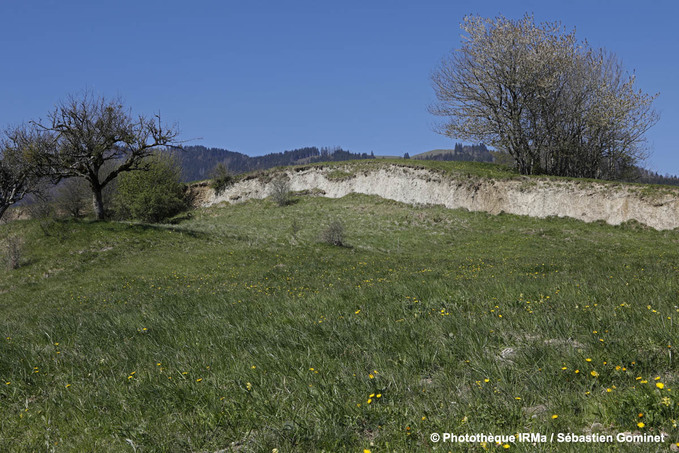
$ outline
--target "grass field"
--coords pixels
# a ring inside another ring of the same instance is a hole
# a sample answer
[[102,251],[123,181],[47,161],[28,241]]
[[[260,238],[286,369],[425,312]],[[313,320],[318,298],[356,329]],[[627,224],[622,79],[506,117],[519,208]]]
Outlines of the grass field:
[[[433,444],[430,433],[603,433],[665,433],[679,443],[679,378],[676,355],[679,308],[679,232],[657,232],[632,224],[615,227],[563,219],[539,219],[407,205],[366,196],[354,195],[335,200],[306,196],[283,208],[267,200],[200,210],[178,224],[157,226],[111,222],[61,221],[49,226],[46,235],[35,220],[0,225],[0,238],[14,233],[23,239],[20,268],[0,271],[0,451],[358,451],[583,451],[583,444]],[[348,248],[319,243],[320,232],[332,219],[343,219]],[[593,451],[669,451],[668,443],[637,445],[616,443],[590,446]]]

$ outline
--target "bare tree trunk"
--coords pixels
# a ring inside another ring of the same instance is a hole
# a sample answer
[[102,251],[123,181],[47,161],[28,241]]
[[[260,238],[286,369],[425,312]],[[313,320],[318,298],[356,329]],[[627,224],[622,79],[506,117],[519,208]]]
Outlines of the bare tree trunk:
[[104,220],[105,216],[105,213],[102,193],[102,189],[99,187],[96,188],[92,187],[93,195],[93,207],[95,215],[97,220]]
[[7,209],[8,209],[9,205],[5,204],[1,204],[0,207],[0,220]]

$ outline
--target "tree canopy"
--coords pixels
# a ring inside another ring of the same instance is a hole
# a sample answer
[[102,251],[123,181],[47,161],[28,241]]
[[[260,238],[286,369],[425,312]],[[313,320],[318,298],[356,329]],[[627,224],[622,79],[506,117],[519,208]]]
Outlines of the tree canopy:
[[546,173],[555,175],[613,179],[623,177],[627,171],[646,157],[644,133],[657,122],[658,116],[651,106],[656,97],[635,89],[635,76],[627,74],[617,58],[603,49],[593,50],[586,41],[577,41],[574,31],[568,32],[558,23],[535,24],[533,17],[528,15],[518,21],[500,17],[491,19],[468,15],[460,26],[465,33],[462,46],[446,57],[432,75],[437,102],[429,108],[432,113],[446,118],[437,131],[452,138],[478,140],[509,153],[522,174]]
[[97,97],[86,91],[81,97],[72,96],[59,104],[48,116],[48,121],[44,123],[36,123],[41,129],[53,134],[56,138],[53,146],[40,156],[40,166],[43,174],[51,177],[55,180],[72,177],[82,177],[88,182],[93,194],[93,205],[95,214],[98,219],[104,218],[105,212],[102,194],[103,189],[123,172],[147,169],[147,159],[154,151],[174,146],[177,135],[176,129],[163,126],[158,115],[152,118],[141,115],[133,117],[119,99],[108,100],[103,97]]

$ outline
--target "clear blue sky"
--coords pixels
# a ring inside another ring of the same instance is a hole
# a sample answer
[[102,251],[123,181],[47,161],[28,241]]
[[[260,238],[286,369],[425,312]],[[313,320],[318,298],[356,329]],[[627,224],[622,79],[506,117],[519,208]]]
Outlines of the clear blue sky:
[[445,54],[460,45],[460,22],[466,13],[517,18],[533,12],[537,21],[559,21],[596,47],[604,47],[620,56],[626,68],[636,72],[639,89],[660,95],[655,105],[662,119],[648,134],[653,155],[647,166],[663,173],[679,174],[679,146],[675,137],[679,124],[679,37],[677,30],[679,2],[673,1],[413,1],[211,1],[71,1],[30,0],[0,3],[0,44],[4,63],[0,78],[0,126],[15,124],[45,115],[59,99],[87,88],[107,97],[121,96],[135,112],[151,114],[160,111],[165,119],[179,124],[183,139],[202,138],[190,143],[219,147],[254,155],[306,146],[340,146],[353,151],[392,155],[452,147],[455,142],[432,132],[432,124],[437,120],[427,113],[427,106],[435,99],[428,76]]

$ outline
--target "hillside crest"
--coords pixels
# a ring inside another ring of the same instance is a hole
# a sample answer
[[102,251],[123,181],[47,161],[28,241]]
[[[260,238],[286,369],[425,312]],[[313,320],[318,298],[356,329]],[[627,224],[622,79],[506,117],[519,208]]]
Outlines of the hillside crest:
[[291,167],[245,176],[218,196],[211,191],[205,193],[201,205],[208,206],[224,202],[232,203],[265,198],[271,194],[271,181],[277,177],[288,177],[292,191],[311,191],[330,198],[338,198],[353,193],[373,195],[405,203],[440,205],[453,209],[463,208],[472,211],[483,211],[493,214],[506,213],[543,218],[552,216],[578,219],[586,222],[601,221],[614,225],[630,221],[635,221],[659,230],[679,228],[679,190],[668,187],[569,179],[528,177],[497,178],[445,171],[391,162],[378,165],[358,165],[350,164]]

